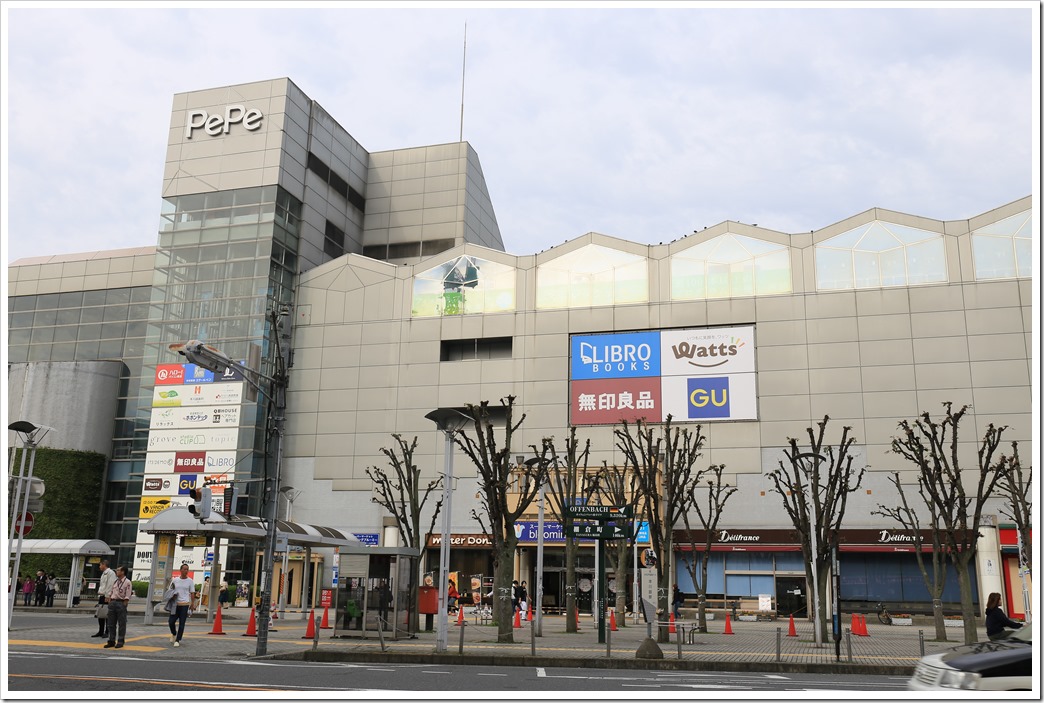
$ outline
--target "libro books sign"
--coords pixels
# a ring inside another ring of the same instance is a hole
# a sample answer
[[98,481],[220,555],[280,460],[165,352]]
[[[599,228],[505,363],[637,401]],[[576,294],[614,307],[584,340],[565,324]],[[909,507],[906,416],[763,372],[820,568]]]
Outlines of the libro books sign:
[[664,422],[669,414],[677,422],[757,420],[756,369],[754,326],[741,326],[572,336],[570,360],[570,423],[577,425],[615,424],[623,420],[632,421],[642,418],[651,422]]

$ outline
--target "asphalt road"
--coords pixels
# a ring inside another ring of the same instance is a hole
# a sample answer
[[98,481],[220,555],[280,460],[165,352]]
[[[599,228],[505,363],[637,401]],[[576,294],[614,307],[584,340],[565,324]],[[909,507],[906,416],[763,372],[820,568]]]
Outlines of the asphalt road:
[[305,698],[329,691],[356,692],[359,698],[387,698],[388,692],[412,692],[495,691],[509,698],[511,693],[556,692],[605,692],[622,697],[655,694],[778,694],[789,691],[873,691],[882,696],[905,690],[905,678],[881,676],[788,674],[635,671],[518,667],[358,664],[338,663],[326,664],[283,661],[228,661],[206,662],[121,655],[118,659],[100,654],[9,652],[7,686],[11,692],[71,692],[124,694],[129,691],[176,693],[205,692],[217,697],[223,692],[253,692],[255,697]]

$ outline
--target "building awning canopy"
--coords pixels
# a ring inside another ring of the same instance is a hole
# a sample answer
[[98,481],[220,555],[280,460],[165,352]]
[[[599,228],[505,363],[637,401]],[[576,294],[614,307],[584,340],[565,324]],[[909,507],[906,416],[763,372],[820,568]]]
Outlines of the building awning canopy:
[[[22,554],[70,554],[84,556],[102,556],[113,555],[114,551],[106,542],[95,539],[22,539]],[[12,540],[10,544],[11,552],[16,552],[18,540]]]
[[[140,530],[149,534],[189,534],[250,541],[263,541],[266,537],[265,521],[257,517],[236,515],[227,520],[222,514],[215,513],[203,524],[183,506],[175,506],[162,511],[140,526]],[[366,548],[365,544],[349,533],[327,527],[277,520],[276,529],[277,541],[285,538],[289,544],[313,547],[351,547]]]

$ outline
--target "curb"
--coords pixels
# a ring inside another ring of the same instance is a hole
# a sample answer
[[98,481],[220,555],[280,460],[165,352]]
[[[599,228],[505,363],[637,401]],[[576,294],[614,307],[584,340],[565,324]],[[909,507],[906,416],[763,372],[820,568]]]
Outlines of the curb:
[[[506,655],[418,654],[387,652],[338,652],[318,650],[269,655],[265,659],[318,662],[382,663],[565,668],[588,668],[634,670],[749,672],[755,662],[725,661],[693,661],[670,659],[615,659]],[[913,666],[898,666],[861,664],[787,663],[760,661],[756,663],[758,672],[775,673],[850,674],[900,676],[911,676],[914,670]]]

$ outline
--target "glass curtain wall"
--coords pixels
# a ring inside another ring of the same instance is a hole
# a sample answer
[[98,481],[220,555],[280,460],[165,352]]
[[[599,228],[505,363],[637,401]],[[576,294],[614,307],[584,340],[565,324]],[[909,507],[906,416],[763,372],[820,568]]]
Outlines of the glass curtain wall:
[[[172,343],[197,339],[213,345],[232,358],[272,375],[273,363],[268,337],[267,311],[292,301],[293,279],[296,269],[302,203],[276,185],[201,194],[186,195],[164,199],[138,398],[140,434],[134,440],[134,458],[144,460],[156,365],[185,361],[167,348]],[[255,401],[244,401],[237,454],[236,478],[263,478],[265,473],[266,399],[260,394]],[[230,583],[253,563],[253,546],[230,545],[225,568]],[[136,507],[124,519],[136,528],[141,477],[126,486],[128,502]],[[248,512],[261,515],[262,483],[247,484]],[[124,490],[114,474],[107,489],[110,496]],[[120,546],[133,550],[135,537]]]

